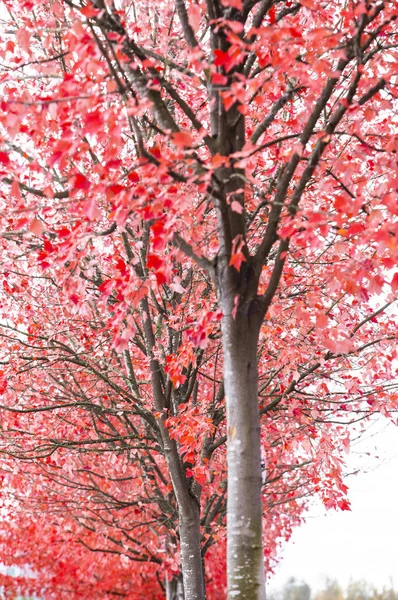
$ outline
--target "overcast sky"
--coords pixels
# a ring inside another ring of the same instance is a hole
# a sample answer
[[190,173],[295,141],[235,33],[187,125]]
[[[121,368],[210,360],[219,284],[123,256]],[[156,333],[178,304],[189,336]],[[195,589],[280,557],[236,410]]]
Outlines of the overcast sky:
[[350,489],[349,496],[352,506],[352,512],[324,511],[321,506],[315,505],[309,513],[306,524],[296,530],[292,538],[285,546],[281,563],[274,576],[270,580],[269,589],[279,589],[288,578],[293,576],[306,581],[315,591],[321,589],[326,576],[338,579],[344,587],[351,578],[355,580],[363,578],[379,587],[394,585],[398,590],[398,428],[380,419],[372,425],[361,442],[355,445],[349,459],[349,466],[354,469],[360,465],[363,471],[348,478],[347,483]]

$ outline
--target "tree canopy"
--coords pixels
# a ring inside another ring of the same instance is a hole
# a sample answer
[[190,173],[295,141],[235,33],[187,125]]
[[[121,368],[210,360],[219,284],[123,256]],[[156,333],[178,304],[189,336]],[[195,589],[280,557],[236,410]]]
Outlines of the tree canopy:
[[[379,412],[395,420],[398,401],[396,377],[397,207],[397,10],[395,0],[114,0],[6,0],[1,13],[0,214],[1,465],[3,485],[0,562],[25,568],[20,577],[2,576],[10,599],[19,589],[49,598],[176,598],[184,587],[184,600],[265,599],[264,571],[272,569],[279,545],[302,520],[308,498],[318,493],[327,508],[349,509],[344,480],[344,456],[369,415]],[[263,486],[261,461],[265,462],[266,480]]]

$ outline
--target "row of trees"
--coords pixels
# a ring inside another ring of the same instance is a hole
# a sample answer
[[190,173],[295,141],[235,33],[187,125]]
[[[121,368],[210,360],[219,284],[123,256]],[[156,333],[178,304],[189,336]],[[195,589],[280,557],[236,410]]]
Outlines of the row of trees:
[[[48,598],[158,598],[198,600],[219,598],[261,600],[265,597],[264,569],[272,569],[278,546],[301,521],[308,497],[319,494],[327,508],[349,509],[343,475],[345,453],[367,417],[377,411],[395,419],[398,398],[393,360],[396,356],[397,223],[396,180],[397,73],[396,8],[395,1],[287,0],[185,2],[45,0],[37,2],[8,0],[1,35],[0,194],[1,248],[0,355],[2,515],[0,534],[0,562],[22,567],[20,577],[2,576],[1,582],[10,598],[21,590]],[[266,461],[266,483],[262,486],[261,457]]]
[[327,578],[322,590],[313,593],[310,586],[305,581],[300,581],[294,578],[290,578],[285,584],[281,590],[275,591],[268,595],[271,600],[310,600],[311,597],[317,600],[396,600],[398,593],[392,586],[385,585],[382,590],[364,580],[350,581],[345,590],[336,579]]

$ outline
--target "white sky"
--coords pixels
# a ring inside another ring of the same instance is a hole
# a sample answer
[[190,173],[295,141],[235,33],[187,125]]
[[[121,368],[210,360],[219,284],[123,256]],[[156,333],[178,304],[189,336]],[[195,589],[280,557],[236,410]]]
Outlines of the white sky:
[[305,580],[314,591],[322,589],[325,577],[335,578],[345,587],[352,577],[352,580],[364,579],[380,588],[392,585],[398,590],[398,428],[379,418],[377,423],[373,424],[360,442],[353,446],[349,459],[349,468],[353,470],[361,465],[361,472],[348,477],[346,482],[350,489],[349,494],[352,508],[351,512],[326,511],[319,504],[314,506],[308,514],[307,522],[293,534],[292,538],[285,546],[281,563],[269,583],[269,590],[281,588],[289,577]]

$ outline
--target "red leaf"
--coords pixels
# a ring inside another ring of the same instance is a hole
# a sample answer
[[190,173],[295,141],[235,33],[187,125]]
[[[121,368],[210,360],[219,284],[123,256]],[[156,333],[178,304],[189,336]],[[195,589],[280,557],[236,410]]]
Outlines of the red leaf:
[[84,130],[89,133],[97,133],[98,131],[102,126],[103,122],[103,116],[97,111],[95,112],[90,114],[86,117],[85,121]]
[[215,57],[214,61],[214,65],[219,66],[227,66],[229,65],[231,61],[231,57],[228,53],[221,50],[215,50],[214,53]]
[[187,378],[186,377],[186,376],[180,373],[174,375],[170,377],[175,388],[177,388],[185,382]]
[[246,261],[246,259],[242,253],[241,252],[237,252],[232,254],[230,259],[229,266],[233,266],[237,271],[240,271],[241,266],[242,262]]
[[117,353],[121,353],[127,349],[128,347],[128,340],[121,338],[123,337],[117,336],[114,341],[113,346],[113,347]]
[[346,500],[340,500],[337,504],[339,508],[343,511],[351,511],[351,508],[350,503]]
[[126,273],[126,264],[122,258],[119,258],[116,263],[116,267],[122,274]]
[[390,285],[391,285],[392,290],[395,292],[398,290],[398,272],[396,272],[393,277]]
[[212,76],[212,83],[216,85],[220,85],[224,86],[227,84],[228,80],[229,79],[225,76],[219,73],[213,73]]
[[157,270],[161,267],[163,266],[163,262],[157,255],[149,254],[147,258],[147,268],[151,268],[155,270]]
[[41,236],[44,230],[44,228],[43,223],[38,219],[36,218],[32,220],[32,221],[29,228],[32,233],[37,236]]
[[226,7],[232,7],[237,9],[241,11],[243,10],[243,4],[242,0],[221,0],[221,4]]
[[188,147],[193,145],[193,140],[191,136],[188,132],[181,131],[181,132],[174,133],[172,137],[174,144],[178,147]]
[[106,298],[109,297],[112,292],[114,285],[114,281],[112,280],[105,280],[100,286],[99,284],[98,290],[103,293]]
[[0,163],[4,164],[2,165],[7,165],[10,163],[10,159],[8,154],[5,152],[0,152]]
[[99,14],[99,11],[95,9],[91,6],[86,6],[84,7],[79,9],[81,13],[82,14],[87,18],[95,17],[96,16]]
[[45,239],[44,242],[43,246],[44,248],[44,252],[48,254],[48,253],[52,253],[54,251],[54,247],[49,240]]
[[20,47],[21,48],[27,52],[31,51],[30,50],[30,41],[31,35],[29,31],[25,28],[21,28],[17,30],[16,36],[18,43]]
[[156,279],[159,286],[167,283],[167,278],[164,272],[160,270],[159,270],[155,272]]
[[90,181],[82,174],[78,173],[73,177],[72,181],[72,185],[74,189],[79,190],[83,190],[87,191],[90,187]]
[[231,256],[229,266],[233,266],[239,272],[241,267],[242,262],[247,261],[242,251],[245,244],[243,240],[241,235],[239,235],[234,238],[232,246]]
[[2,376],[0,378],[0,395],[4,394],[7,388],[8,384],[6,379]]
[[132,171],[134,172],[130,172],[128,176],[128,180],[132,183],[138,183],[140,179],[138,174],[136,173],[138,172]]
[[274,6],[272,6],[269,11],[268,13],[269,19],[271,24],[275,23],[276,17],[276,7]]
[[69,236],[71,232],[70,231],[70,230],[64,227],[63,227],[56,231],[59,238],[65,238]]

